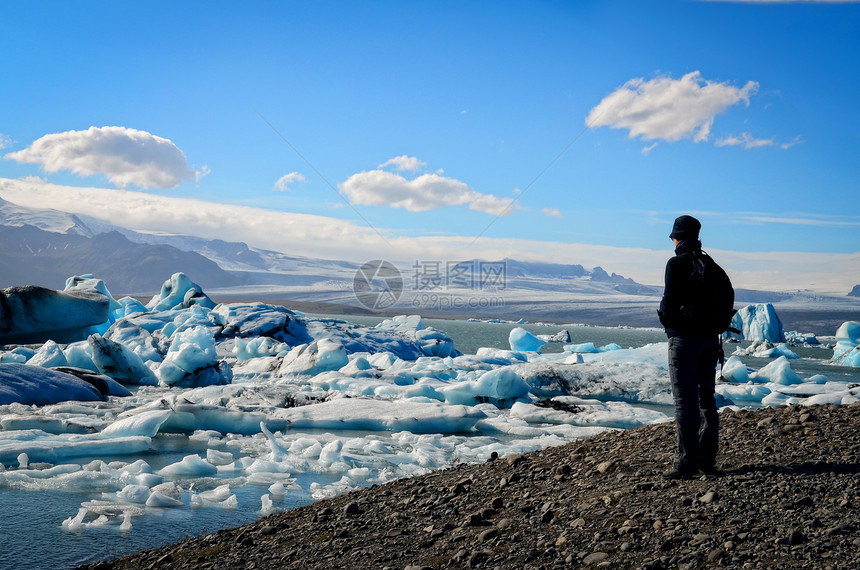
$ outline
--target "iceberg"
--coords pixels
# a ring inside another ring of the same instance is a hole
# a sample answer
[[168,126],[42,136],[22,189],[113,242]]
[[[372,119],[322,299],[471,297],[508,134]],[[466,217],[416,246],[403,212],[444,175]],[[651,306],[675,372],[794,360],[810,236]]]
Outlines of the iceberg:
[[180,272],[172,275],[162,286],[160,293],[152,298],[146,305],[147,310],[155,312],[178,308],[188,308],[195,305],[205,307],[210,309],[215,307],[215,303],[203,292],[201,287],[189,279],[185,274]]
[[521,352],[540,352],[541,348],[548,342],[539,338],[522,327],[518,327],[511,330],[509,334],[509,343],[512,351]]
[[849,321],[842,324],[836,331],[836,337],[837,343],[834,349],[834,353],[832,358],[835,363],[845,366],[849,366],[860,367],[860,322],[854,321]]
[[151,369],[147,367],[139,355],[124,345],[94,333],[89,337],[88,342],[92,352],[92,361],[98,371],[113,378],[122,384],[147,385],[158,385],[158,379]]
[[740,340],[767,341],[781,343],[786,341],[783,325],[772,304],[751,304],[740,309],[734,316],[731,323],[731,327],[740,330],[741,334],[727,332],[725,337]]
[[98,390],[97,386],[72,374],[44,368],[27,364],[3,363],[0,367],[0,405],[9,404],[14,402],[29,405],[41,406],[66,401],[104,401],[108,395]]
[[13,344],[42,343],[49,340],[57,342],[72,342],[86,339],[92,326],[100,325],[108,321],[110,306],[110,299],[96,288],[79,287],[66,291],[58,291],[36,286],[24,286],[4,289],[0,290],[0,344]]
[[217,355],[214,337],[211,332],[202,326],[196,326],[175,334],[166,356],[156,372],[160,386],[204,386],[230,383],[232,379],[232,370],[226,362],[220,362]]

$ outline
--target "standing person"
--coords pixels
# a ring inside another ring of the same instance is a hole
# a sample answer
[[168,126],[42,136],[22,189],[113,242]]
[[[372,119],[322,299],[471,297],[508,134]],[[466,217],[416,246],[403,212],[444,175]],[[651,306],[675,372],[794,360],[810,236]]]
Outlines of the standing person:
[[670,479],[690,478],[698,473],[716,474],[719,422],[714,393],[717,360],[722,347],[720,335],[729,326],[735,294],[724,271],[703,251],[699,238],[700,222],[692,216],[682,215],[675,220],[670,236],[675,246],[675,255],[667,263],[665,273],[665,288],[658,313],[668,338],[669,371],[675,409],[676,443],[673,465],[663,476]]

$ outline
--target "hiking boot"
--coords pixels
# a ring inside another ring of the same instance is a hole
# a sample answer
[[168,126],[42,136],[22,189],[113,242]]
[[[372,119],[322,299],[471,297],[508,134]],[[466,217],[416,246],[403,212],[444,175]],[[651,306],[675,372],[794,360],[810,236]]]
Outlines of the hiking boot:
[[705,475],[715,477],[724,475],[725,473],[724,471],[719,469],[715,464],[711,466],[699,466],[699,472]]
[[673,467],[664,472],[663,477],[668,480],[687,480],[692,478],[697,472],[688,468],[681,468]]

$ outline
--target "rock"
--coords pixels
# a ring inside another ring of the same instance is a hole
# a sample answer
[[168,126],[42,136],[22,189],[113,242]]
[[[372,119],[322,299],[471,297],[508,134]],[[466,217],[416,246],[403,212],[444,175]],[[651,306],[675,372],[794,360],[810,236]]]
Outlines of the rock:
[[609,555],[605,552],[598,551],[590,554],[585,557],[582,562],[585,565],[595,565],[600,563],[607,559]]
[[703,496],[698,499],[702,503],[707,504],[711,503],[717,499],[717,492],[712,490],[706,492]]

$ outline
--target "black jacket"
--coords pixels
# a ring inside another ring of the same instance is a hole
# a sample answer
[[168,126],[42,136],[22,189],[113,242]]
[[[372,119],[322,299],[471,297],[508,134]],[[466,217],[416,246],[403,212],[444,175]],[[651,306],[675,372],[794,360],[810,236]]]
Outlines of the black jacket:
[[668,260],[665,272],[665,287],[658,314],[668,337],[684,335],[697,336],[711,336],[712,332],[700,321],[694,320],[685,315],[684,307],[691,307],[693,300],[692,276],[695,269],[693,265],[694,253],[701,252],[701,242],[697,240],[680,242],[675,250],[675,257]]

